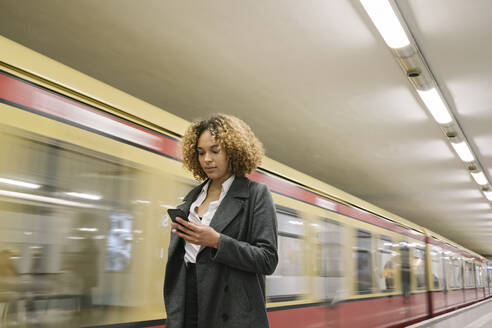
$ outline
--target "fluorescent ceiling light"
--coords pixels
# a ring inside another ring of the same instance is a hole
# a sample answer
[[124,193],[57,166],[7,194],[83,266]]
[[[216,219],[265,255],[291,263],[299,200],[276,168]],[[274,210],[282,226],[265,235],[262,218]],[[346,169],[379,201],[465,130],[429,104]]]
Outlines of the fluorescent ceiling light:
[[84,227],[76,229],[79,231],[92,232],[96,232],[99,230],[96,228],[85,228]]
[[289,220],[289,223],[296,225],[303,225],[303,222],[295,220]]
[[463,162],[470,162],[474,160],[474,157],[469,147],[465,141],[461,141],[463,142],[457,143],[451,142],[451,144]]
[[489,201],[492,201],[492,191],[484,191],[484,193],[486,197]]
[[399,20],[390,4],[387,0],[361,0],[361,3],[376,27],[386,43],[391,48],[401,48],[409,45],[410,43],[408,38]]
[[99,200],[103,197],[102,196],[98,195],[82,193],[74,192],[66,192],[66,194],[71,196],[74,197],[85,199],[94,200]]
[[431,113],[435,120],[440,124],[448,124],[452,122],[452,118],[448,110],[441,97],[435,88],[423,91],[417,90],[419,95],[426,106]]
[[3,190],[0,190],[0,196],[4,196],[16,198],[21,199],[36,201],[61,205],[80,207],[87,208],[93,208],[94,205],[77,202],[69,201],[62,199],[42,196],[30,194],[15,192]]
[[114,228],[116,229],[111,229],[111,231],[121,233],[131,233],[131,230],[126,229]]
[[147,200],[136,200],[132,203],[137,204],[150,204],[151,202]]
[[473,173],[475,172],[471,172],[471,174],[475,181],[480,185],[484,185],[488,184],[488,181],[483,172],[479,171],[481,172]]
[[41,185],[15,180],[3,178],[0,178],[0,183],[12,185],[26,188],[33,189],[38,189],[42,186]]

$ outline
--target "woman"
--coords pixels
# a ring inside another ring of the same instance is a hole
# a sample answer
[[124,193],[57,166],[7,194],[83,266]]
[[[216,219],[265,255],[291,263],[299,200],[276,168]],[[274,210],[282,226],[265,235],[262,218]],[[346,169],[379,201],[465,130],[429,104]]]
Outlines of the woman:
[[193,123],[186,131],[183,141],[183,164],[197,179],[205,181],[189,192],[184,201],[178,208],[185,212],[189,221],[179,218],[173,225],[164,285],[164,296],[167,315],[166,328],[184,328],[253,327],[258,328],[269,327],[265,306],[265,275],[272,274],[278,264],[277,241],[277,223],[274,205],[268,188],[263,184],[249,180],[245,175],[255,169],[259,164],[263,155],[262,145],[245,123],[237,118],[219,113],[209,119]]

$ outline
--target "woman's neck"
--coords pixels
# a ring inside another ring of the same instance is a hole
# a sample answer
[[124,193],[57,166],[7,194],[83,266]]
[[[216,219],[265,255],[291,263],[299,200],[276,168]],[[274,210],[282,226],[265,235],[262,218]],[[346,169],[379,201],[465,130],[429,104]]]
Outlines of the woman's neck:
[[222,184],[229,179],[232,175],[232,173],[228,174],[223,177],[211,180],[209,187],[209,190],[215,191],[216,190],[220,191],[219,192],[219,194],[222,190]]

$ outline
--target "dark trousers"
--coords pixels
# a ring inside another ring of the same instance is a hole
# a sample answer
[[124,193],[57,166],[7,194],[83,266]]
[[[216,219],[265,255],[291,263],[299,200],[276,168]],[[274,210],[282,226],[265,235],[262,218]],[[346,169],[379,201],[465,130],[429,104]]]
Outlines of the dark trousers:
[[192,263],[188,263],[186,273],[186,283],[185,300],[184,323],[184,328],[197,328],[197,316],[198,312],[197,297],[197,284],[196,265]]

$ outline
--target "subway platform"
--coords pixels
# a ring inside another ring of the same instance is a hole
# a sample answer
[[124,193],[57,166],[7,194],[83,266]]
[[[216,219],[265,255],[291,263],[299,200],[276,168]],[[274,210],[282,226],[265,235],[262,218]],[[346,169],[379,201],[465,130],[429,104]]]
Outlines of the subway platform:
[[488,299],[462,309],[455,311],[409,326],[408,328],[487,328],[492,327],[492,299]]

